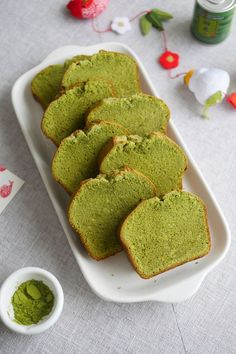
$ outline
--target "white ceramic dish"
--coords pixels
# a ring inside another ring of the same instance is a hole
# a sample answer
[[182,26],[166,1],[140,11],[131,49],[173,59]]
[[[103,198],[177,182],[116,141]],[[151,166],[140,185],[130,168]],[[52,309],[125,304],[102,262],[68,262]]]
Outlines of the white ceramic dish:
[[68,197],[59,185],[53,180],[50,170],[50,164],[55,147],[43,135],[40,129],[40,124],[43,111],[38,103],[33,99],[30,88],[31,81],[35,74],[50,64],[61,63],[66,59],[78,54],[92,54],[101,49],[126,53],[134,57],[139,66],[141,83],[144,92],[158,96],[142,63],[131,49],[120,43],[104,43],[88,47],[70,46],[62,47],[54,51],[40,64],[20,77],[14,85],[12,92],[12,101],[19,123],[57,214],[76,259],[85,278],[92,289],[98,296],[106,300],[118,302],[138,302],[143,301],[178,302],[185,300],[197,291],[205,276],[223,259],[230,245],[230,232],[225,219],[216,201],[173,123],[170,121],[168,135],[184,148],[189,160],[189,166],[184,179],[184,189],[197,194],[203,199],[207,206],[212,242],[212,247],[209,255],[199,260],[188,263],[148,280],[141,279],[132,268],[123,252],[106,260],[98,262],[89,258],[81,246],[77,236],[75,235],[67,221],[66,213],[68,201]]
[[[62,288],[59,282],[55,276],[51,273],[43,269],[35,267],[26,267],[18,270],[11,274],[4,282],[0,290],[0,317],[4,324],[11,330],[17,333],[28,335],[38,334],[46,330],[56,323],[62,311],[64,302],[64,296]],[[14,293],[20,284],[31,279],[42,281],[48,286],[53,293],[55,298],[54,305],[50,314],[46,316],[37,324],[32,325],[28,326],[20,325],[14,321],[14,312],[11,303],[11,299]]]

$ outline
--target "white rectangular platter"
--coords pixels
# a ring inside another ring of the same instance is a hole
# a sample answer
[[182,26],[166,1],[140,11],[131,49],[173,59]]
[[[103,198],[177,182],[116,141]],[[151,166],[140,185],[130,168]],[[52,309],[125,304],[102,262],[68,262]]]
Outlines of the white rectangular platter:
[[122,252],[105,260],[98,262],[91,259],[83,249],[77,236],[72,230],[67,220],[67,208],[69,197],[53,179],[51,175],[51,160],[56,147],[44,137],[40,129],[40,125],[43,112],[40,106],[34,99],[31,93],[30,85],[33,77],[41,70],[50,64],[63,63],[66,59],[79,54],[92,54],[102,50],[116,51],[128,54],[136,60],[139,66],[141,83],[143,91],[152,95],[158,96],[142,63],[133,51],[122,43],[110,42],[87,47],[73,46],[65,46],[54,51],[40,64],[20,77],[16,82],[12,90],[12,102],[21,128],[54,207],[80,269],[91,288],[98,296],[108,301],[123,302],[157,301],[164,302],[179,302],[188,298],[196,292],[207,273],[211,270],[223,259],[230,245],[230,232],[224,217],[216,201],[178,132],[173,123],[169,122],[168,135],[184,149],[189,161],[189,166],[184,179],[184,189],[192,192],[200,196],[206,204],[212,241],[212,247],[209,255],[199,260],[188,263],[148,280],[141,279],[136,273],[128,261],[126,255]]

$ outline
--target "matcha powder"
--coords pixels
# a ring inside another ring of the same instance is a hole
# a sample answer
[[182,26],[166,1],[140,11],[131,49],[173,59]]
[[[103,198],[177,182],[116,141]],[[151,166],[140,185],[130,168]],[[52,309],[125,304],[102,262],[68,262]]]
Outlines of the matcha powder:
[[15,321],[20,324],[25,325],[30,325],[38,323],[42,318],[50,313],[52,309],[54,302],[54,296],[52,292],[47,285],[46,285],[41,281],[34,280],[30,280],[21,284],[17,289],[12,297],[12,304],[14,312]]

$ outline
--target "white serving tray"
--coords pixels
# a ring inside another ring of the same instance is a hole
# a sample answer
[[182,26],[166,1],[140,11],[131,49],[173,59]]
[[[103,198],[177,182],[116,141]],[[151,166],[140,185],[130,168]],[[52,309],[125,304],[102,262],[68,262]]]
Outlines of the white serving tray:
[[128,47],[120,43],[112,42],[87,47],[73,46],[66,46],[55,50],[41,63],[20,77],[13,86],[12,93],[12,102],[21,128],[55,209],[74,255],[85,278],[93,291],[100,297],[105,300],[119,302],[139,302],[143,301],[178,302],[185,300],[197,291],[206,275],[223,259],[230,245],[230,232],[225,219],[216,201],[178,132],[171,120],[169,124],[168,135],[184,149],[189,161],[189,166],[184,178],[184,189],[199,195],[206,203],[212,242],[212,247],[209,255],[199,260],[188,263],[148,280],[141,279],[132,268],[124,252],[122,252],[103,261],[97,262],[88,257],[75,234],[68,223],[66,214],[69,197],[52,178],[50,169],[51,161],[55,148],[51,142],[42,135],[40,125],[43,112],[40,106],[34,99],[31,93],[30,84],[33,77],[41,70],[50,64],[63,63],[66,59],[78,54],[92,54],[102,49],[112,51],[116,51],[128,54],[136,60],[139,66],[142,88],[144,92],[158,96],[142,63],[133,51]]

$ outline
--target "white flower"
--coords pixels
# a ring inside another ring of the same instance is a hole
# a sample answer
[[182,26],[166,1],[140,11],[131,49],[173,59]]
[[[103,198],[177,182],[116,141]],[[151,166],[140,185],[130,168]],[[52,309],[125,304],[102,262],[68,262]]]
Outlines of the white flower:
[[128,18],[126,17],[117,17],[112,21],[111,26],[112,31],[118,33],[118,34],[122,34],[126,33],[126,32],[131,30],[131,24]]

